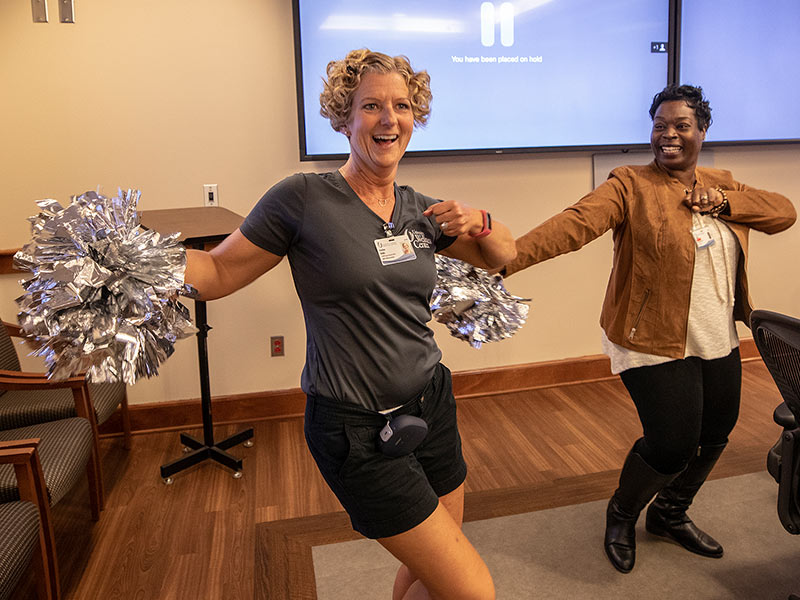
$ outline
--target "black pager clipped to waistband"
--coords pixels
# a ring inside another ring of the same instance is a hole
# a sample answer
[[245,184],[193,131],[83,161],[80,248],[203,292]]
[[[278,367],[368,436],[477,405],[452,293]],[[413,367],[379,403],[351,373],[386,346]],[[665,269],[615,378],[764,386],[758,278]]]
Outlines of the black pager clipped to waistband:
[[382,453],[391,457],[399,457],[409,454],[415,450],[427,435],[428,429],[427,423],[421,418],[410,415],[399,415],[395,417],[388,415],[387,423],[379,433],[379,446]]

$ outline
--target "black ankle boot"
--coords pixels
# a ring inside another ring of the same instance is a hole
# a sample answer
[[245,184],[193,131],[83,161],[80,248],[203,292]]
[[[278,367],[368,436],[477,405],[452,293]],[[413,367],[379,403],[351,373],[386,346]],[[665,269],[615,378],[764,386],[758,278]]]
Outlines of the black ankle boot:
[[607,507],[605,538],[605,551],[613,566],[622,573],[627,573],[631,571],[635,562],[635,525],[640,512],[630,515],[620,508],[616,500],[616,496],[612,496]]
[[646,530],[652,534],[672,539],[686,549],[703,556],[718,558],[723,556],[723,548],[715,539],[698,528],[685,513],[727,444],[700,447],[683,472],[659,493],[648,509],[646,515]]
[[607,508],[604,546],[606,554],[614,567],[622,573],[628,573],[633,569],[635,561],[635,526],[642,509],[659,490],[673,479],[675,475],[666,475],[652,469],[639,454],[632,450],[628,455],[620,475],[619,486],[610,500]]

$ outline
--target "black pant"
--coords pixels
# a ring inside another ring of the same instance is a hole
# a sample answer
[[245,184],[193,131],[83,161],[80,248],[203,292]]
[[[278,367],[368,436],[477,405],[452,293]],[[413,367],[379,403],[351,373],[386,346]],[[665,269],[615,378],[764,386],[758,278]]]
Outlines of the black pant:
[[738,418],[741,387],[741,363],[739,349],[735,348],[727,357],[713,360],[704,360],[694,356],[657,365],[634,368],[619,373],[636,406],[643,429],[643,437],[636,442],[634,448],[651,467],[664,474],[680,472],[699,446],[725,444]]

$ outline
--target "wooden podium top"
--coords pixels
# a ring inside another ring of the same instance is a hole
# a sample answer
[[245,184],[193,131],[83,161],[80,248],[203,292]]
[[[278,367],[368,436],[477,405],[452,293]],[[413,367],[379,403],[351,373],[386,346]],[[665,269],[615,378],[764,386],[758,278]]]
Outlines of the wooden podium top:
[[[212,246],[217,244],[240,226],[245,218],[223,207],[190,207],[184,208],[139,211],[140,222],[143,227],[154,230],[166,235],[177,231],[181,232],[179,240],[187,246],[199,247]],[[13,268],[13,256],[20,248],[0,249],[0,275],[5,274],[25,272]]]
[[141,226],[166,234],[181,232],[179,240],[188,246],[195,246],[219,243],[242,224],[245,218],[223,207],[189,207],[183,208],[141,211],[139,215]]

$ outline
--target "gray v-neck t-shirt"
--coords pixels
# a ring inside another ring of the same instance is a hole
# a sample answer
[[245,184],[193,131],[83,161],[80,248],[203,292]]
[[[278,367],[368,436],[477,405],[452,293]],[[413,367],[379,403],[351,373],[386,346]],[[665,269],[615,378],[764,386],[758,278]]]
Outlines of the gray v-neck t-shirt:
[[338,171],[320,174],[302,173],[288,177],[271,188],[251,211],[240,228],[247,240],[278,256],[288,256],[295,286],[303,309],[307,337],[306,360],[300,383],[304,393],[358,405],[376,411],[395,407],[421,394],[442,355],[427,324],[431,317],[429,302],[437,278],[434,253],[449,246],[456,238],[444,235],[432,217],[423,216],[424,209],[439,201],[418,193],[408,186],[395,186],[395,203],[390,232],[409,242],[416,259],[383,265],[374,241],[386,238],[388,225],[362,202]]

